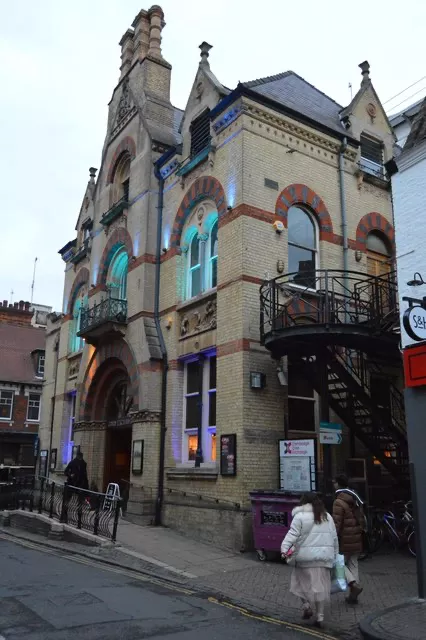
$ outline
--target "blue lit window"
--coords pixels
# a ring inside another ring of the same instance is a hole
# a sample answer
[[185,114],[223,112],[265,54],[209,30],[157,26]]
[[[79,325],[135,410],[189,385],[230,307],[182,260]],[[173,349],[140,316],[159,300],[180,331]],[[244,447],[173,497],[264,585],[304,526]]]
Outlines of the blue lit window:
[[79,337],[78,334],[80,330],[82,309],[87,305],[87,296],[83,298],[80,297],[75,300],[73,308],[71,324],[70,331],[70,352],[77,352],[82,350],[84,346],[84,342],[83,338]]
[[217,286],[217,267],[218,245],[218,222],[216,221],[213,226],[210,233],[209,241],[209,253],[208,276],[208,282],[207,284],[208,288],[213,288]]
[[110,291],[111,297],[123,300],[127,300],[127,286],[128,264],[128,255],[125,247],[121,246],[116,251],[112,257],[110,264],[109,272],[107,282],[107,286]]
[[188,254],[188,261],[189,267],[188,272],[187,290],[188,298],[194,297],[201,293],[201,270],[200,241],[197,233],[195,233],[190,243]]

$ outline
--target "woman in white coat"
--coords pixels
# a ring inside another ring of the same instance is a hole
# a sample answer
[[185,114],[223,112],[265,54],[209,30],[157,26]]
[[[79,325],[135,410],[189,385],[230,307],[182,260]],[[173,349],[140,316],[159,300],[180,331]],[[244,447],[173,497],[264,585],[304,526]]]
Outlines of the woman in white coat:
[[331,571],[339,551],[338,539],[334,522],[332,516],[328,514],[321,499],[315,494],[311,493],[302,496],[299,506],[294,509],[292,513],[293,519],[290,528],[281,545],[281,553],[283,558],[294,561],[294,567],[291,577],[290,592],[302,599],[303,618],[308,619],[316,615],[315,625],[321,628],[324,618],[324,604],[330,599],[331,583]]

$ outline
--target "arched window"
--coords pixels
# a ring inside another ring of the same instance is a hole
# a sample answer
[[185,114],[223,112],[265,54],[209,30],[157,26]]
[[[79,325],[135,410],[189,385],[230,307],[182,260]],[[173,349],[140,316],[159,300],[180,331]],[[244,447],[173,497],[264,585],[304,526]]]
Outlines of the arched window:
[[207,273],[207,288],[213,288],[217,286],[217,267],[218,245],[218,224],[217,219],[212,227],[210,232],[210,236],[208,240],[209,244],[209,257]]
[[114,172],[112,195],[112,204],[114,204],[122,199],[129,201],[130,172],[130,166],[131,160],[130,155],[125,151],[118,159]]
[[70,352],[77,352],[82,350],[84,346],[84,339],[78,336],[81,326],[81,317],[83,309],[87,306],[87,297],[82,298],[81,296],[76,298],[73,307],[72,315],[72,319],[70,325]]
[[317,226],[315,221],[311,215],[303,209],[297,206],[292,206],[288,211],[288,271],[292,276],[294,283],[306,287],[315,288],[315,272],[318,266],[317,231]]
[[107,286],[110,292],[111,297],[123,300],[127,300],[127,286],[128,264],[128,256],[125,246],[120,246],[111,258],[107,281]]
[[195,232],[190,242],[188,253],[188,267],[187,290],[187,297],[190,298],[197,296],[201,291],[201,243],[197,232]]
[[384,235],[377,231],[368,232],[366,243],[367,253],[367,270],[369,275],[378,276],[387,275],[391,270],[390,250],[388,241]]

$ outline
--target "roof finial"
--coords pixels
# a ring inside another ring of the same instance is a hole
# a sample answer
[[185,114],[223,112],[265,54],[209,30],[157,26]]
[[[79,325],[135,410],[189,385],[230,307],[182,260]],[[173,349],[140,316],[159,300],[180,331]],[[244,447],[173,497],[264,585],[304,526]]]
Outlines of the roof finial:
[[362,75],[362,79],[361,86],[362,86],[370,82],[370,76],[369,74],[370,70],[370,66],[367,60],[358,65],[361,70]]
[[90,182],[94,184],[96,175],[97,169],[93,167],[90,167],[89,170]]
[[208,59],[209,55],[209,51],[212,49],[212,45],[211,45],[205,41],[203,41],[201,45],[199,47],[201,51],[201,59],[200,64],[204,64],[209,65]]

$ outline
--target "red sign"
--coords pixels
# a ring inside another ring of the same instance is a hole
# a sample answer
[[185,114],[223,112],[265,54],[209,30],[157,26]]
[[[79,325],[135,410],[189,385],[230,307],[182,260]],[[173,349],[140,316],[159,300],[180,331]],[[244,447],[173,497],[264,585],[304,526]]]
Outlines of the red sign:
[[405,383],[406,387],[426,386],[426,343],[422,343],[421,345],[417,345],[404,349],[404,365]]

